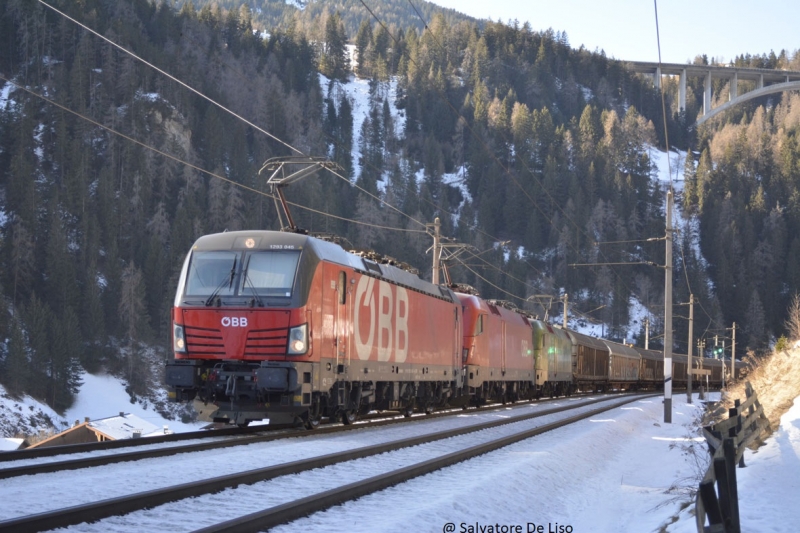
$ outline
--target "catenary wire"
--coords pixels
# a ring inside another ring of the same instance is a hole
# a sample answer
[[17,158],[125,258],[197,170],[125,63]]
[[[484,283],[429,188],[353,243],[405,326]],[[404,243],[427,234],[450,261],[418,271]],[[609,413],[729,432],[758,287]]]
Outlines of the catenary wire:
[[[107,131],[112,134],[131,142],[139,146],[214,178],[219,179],[240,188],[274,200],[276,196],[272,194],[252,188],[225,177],[204,169],[173,155],[169,154],[100,123],[19,84],[0,74],[0,79],[58,108]],[[415,233],[427,233],[423,230],[416,230],[378,225],[359,221],[326,213],[292,202],[287,202],[295,207],[333,218],[379,229]]]
[[[52,6],[41,0],[36,0],[41,4],[123,52],[153,69],[236,118],[296,153],[302,155],[306,155],[300,150],[241,116],[177,78],[102,35]],[[414,218],[388,203],[382,200],[332,169],[327,169],[334,175],[366,194],[421,226],[425,227],[424,223]],[[344,220],[342,217],[337,217]]]

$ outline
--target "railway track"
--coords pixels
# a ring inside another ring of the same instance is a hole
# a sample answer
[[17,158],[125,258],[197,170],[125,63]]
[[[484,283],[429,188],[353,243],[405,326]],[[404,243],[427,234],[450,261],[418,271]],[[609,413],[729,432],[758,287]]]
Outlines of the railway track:
[[55,456],[135,447],[155,444],[176,442],[213,437],[220,437],[245,435],[264,431],[263,426],[255,426],[242,428],[236,427],[167,434],[139,439],[129,439],[115,440],[38,448],[33,448],[4,452],[0,452],[0,463],[30,459],[37,459]]
[[[310,431],[286,428],[270,429],[266,426],[259,426],[183,433],[184,438],[154,438],[99,442],[41,449],[23,450],[0,455],[7,464],[15,460],[24,463],[0,468],[0,480],[27,475],[44,474],[163,457],[185,453],[199,452],[273,441],[283,438],[330,434],[370,427],[378,427],[411,421],[418,418],[434,419],[464,413],[463,409],[450,409],[409,418],[391,413],[377,414],[351,425],[333,424]],[[91,453],[80,458],[46,461],[41,459],[81,453]],[[477,413],[498,408],[500,404],[471,408],[466,412]],[[106,454],[105,452],[147,445],[148,449]],[[181,445],[153,447],[159,444],[169,444],[188,440],[199,440],[203,441]],[[545,404],[553,399],[538,402]],[[166,435],[163,437],[175,437],[178,435]],[[531,402],[519,402],[518,405]]]
[[[312,475],[314,470],[342,467],[344,462],[375,461],[378,454],[406,454],[405,460],[380,458],[381,464],[407,463],[401,467],[379,475],[348,483],[315,494],[298,497],[293,501],[280,503],[260,512],[210,526],[209,531],[239,531],[269,528],[302,516],[444,467],[597,414],[643,397],[643,396],[603,398],[511,417],[502,411],[495,420],[393,441],[270,466],[129,495],[13,519],[0,522],[0,531],[40,531],[100,520],[127,513],[231,489],[239,486],[267,482],[292,474]],[[440,446],[446,441],[451,442],[449,451],[435,451],[429,460],[418,461],[419,450]],[[470,443],[476,434],[500,431],[503,435],[483,437],[481,443]],[[537,418],[558,416],[559,420],[545,423],[535,422]],[[114,525],[102,523],[99,530],[114,529]],[[319,483],[302,483],[298,485],[319,486]],[[570,415],[565,413],[575,410],[581,413]],[[600,402],[603,406],[592,407]],[[191,513],[184,516],[197,516]]]

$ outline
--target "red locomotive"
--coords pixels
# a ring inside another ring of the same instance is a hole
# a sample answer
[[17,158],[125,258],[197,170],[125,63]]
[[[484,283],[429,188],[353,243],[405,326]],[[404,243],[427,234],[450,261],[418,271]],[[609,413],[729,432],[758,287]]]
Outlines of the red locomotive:
[[483,300],[474,295],[460,294],[458,296],[464,308],[464,329],[463,349],[469,393],[477,403],[483,403],[489,399],[514,400],[532,395],[534,385],[534,359],[532,327],[528,317],[505,307],[500,302]]
[[215,418],[242,425],[268,417],[272,423],[290,423],[299,419],[314,428],[323,416],[353,421],[359,413],[372,409],[431,410],[458,394],[463,384],[461,353],[462,337],[462,307],[453,290],[433,285],[402,269],[348,253],[336,244],[301,234],[268,231],[241,231],[204,236],[194,244],[184,263],[173,310],[175,361],[167,365],[167,383],[178,401],[197,397],[220,406]]

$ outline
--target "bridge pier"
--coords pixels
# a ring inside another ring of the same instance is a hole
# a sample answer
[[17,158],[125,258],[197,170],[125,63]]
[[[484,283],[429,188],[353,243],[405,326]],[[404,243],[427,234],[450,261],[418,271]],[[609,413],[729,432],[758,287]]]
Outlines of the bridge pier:
[[735,71],[729,83],[729,102],[737,98],[738,92],[738,73]]
[[687,79],[687,72],[685,68],[681,70],[679,80],[679,111],[684,112],[686,109],[686,101]]
[[703,109],[704,115],[708,114],[711,110],[712,86],[711,79],[712,81],[711,72],[709,69],[705,74],[704,84],[703,103]]

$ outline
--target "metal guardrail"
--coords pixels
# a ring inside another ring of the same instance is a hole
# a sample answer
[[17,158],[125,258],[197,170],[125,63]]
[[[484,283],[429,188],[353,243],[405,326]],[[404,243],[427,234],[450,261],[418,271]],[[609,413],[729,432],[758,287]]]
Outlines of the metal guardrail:
[[[709,468],[700,484],[696,499],[696,516],[698,533],[741,533],[740,527],[736,473],[736,463],[741,468],[745,467],[744,460],[744,449],[771,427],[749,381],[746,386],[746,401],[742,403],[736,399],[734,408],[729,409],[728,419],[713,425],[704,427],[704,433],[712,458]],[[706,517],[709,525],[706,526]]]

